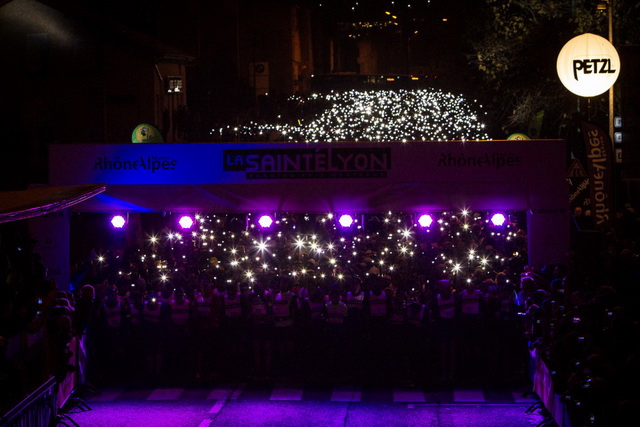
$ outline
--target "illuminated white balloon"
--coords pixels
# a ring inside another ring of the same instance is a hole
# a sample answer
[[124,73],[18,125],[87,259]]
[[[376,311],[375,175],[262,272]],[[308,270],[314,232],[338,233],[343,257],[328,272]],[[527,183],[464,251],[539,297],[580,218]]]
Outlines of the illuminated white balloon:
[[619,56],[615,48],[609,41],[602,37],[591,33],[586,33],[572,39],[564,45],[557,58],[557,72],[560,80],[567,89],[578,96],[591,97],[599,95],[607,91],[617,80],[620,70],[620,61]]

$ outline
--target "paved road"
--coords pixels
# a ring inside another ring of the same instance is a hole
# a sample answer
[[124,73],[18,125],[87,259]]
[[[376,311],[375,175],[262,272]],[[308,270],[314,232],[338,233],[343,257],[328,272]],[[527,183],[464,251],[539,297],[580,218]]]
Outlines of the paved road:
[[100,390],[99,395],[84,399],[90,409],[77,406],[70,410],[68,424],[76,423],[81,426],[192,426],[197,427],[220,426],[459,426],[535,426],[544,419],[539,413],[526,413],[534,400],[522,397],[522,390],[500,389],[438,389],[408,388],[364,388],[356,386],[313,387],[282,383],[266,384],[237,384],[221,384],[207,388],[165,388],[117,387]]

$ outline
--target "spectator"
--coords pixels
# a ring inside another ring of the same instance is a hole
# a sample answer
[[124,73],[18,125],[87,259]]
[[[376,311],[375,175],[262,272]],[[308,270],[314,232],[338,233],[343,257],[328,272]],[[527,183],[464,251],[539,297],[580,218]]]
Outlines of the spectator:
[[433,305],[435,310],[434,321],[434,327],[436,344],[438,349],[440,378],[442,382],[452,382],[456,373],[458,355],[457,350],[457,321],[456,298],[455,292],[450,281],[446,279],[438,281],[438,288],[436,296],[436,301]]

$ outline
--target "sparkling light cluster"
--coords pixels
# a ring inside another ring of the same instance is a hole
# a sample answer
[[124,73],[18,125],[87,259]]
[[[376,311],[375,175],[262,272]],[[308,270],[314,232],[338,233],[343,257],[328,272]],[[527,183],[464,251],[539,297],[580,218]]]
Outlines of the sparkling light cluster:
[[412,141],[483,140],[490,139],[480,118],[481,113],[475,110],[482,107],[473,102],[469,102],[462,96],[433,89],[418,89],[414,90],[383,90],[332,92],[324,95],[314,94],[308,97],[298,97],[290,99],[299,106],[299,110],[304,110],[316,104],[328,106],[310,118],[297,118],[294,123],[262,124],[252,122],[234,129],[238,137],[252,138],[276,134],[276,140],[294,142],[331,142],[342,141],[407,142]]
[[138,264],[136,269],[147,277],[148,283],[178,283],[178,277],[187,271],[218,285],[259,282],[269,284],[284,278],[304,286],[318,286],[334,283],[347,283],[353,276],[364,280],[371,275],[388,275],[400,285],[417,282],[431,283],[442,278],[451,278],[460,287],[481,274],[490,275],[499,271],[510,271],[515,275],[526,263],[526,238],[522,216],[512,212],[506,223],[499,227],[492,224],[488,213],[473,213],[463,210],[459,212],[430,213],[433,220],[429,227],[419,225],[420,215],[396,213],[353,215],[354,222],[348,230],[338,225],[339,214],[282,214],[277,216],[269,229],[264,229],[257,224],[262,215],[196,215],[197,226],[191,231],[175,231],[165,227],[163,235],[149,234],[146,245],[139,247],[136,259],[127,266]]

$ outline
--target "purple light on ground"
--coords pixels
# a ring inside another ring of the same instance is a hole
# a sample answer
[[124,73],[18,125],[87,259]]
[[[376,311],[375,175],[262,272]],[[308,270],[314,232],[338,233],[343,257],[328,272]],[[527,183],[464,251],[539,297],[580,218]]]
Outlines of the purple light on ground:
[[433,218],[428,214],[424,214],[419,217],[418,222],[422,227],[426,228],[430,227],[433,221]]
[[501,226],[505,223],[506,219],[506,217],[501,213],[497,213],[493,215],[491,219],[492,224],[496,226]]
[[[543,419],[542,414],[524,412],[533,402],[522,403],[494,404],[483,402],[467,404],[452,403],[442,404],[409,404],[412,409],[407,411],[408,404],[399,405],[382,402],[373,402],[362,405],[346,405],[319,398],[290,401],[274,401],[266,399],[230,399],[221,404],[195,398],[187,399],[149,401],[129,398],[112,401],[89,400],[92,410],[74,410],[70,414],[79,425],[137,427],[150,424],[158,427],[223,425],[236,426],[263,426],[267,425],[296,426],[308,424],[310,411],[324,425],[344,425],[345,411],[349,419],[348,425],[398,425],[398,419],[402,419],[404,425],[455,425],[476,427],[490,425],[509,427],[539,425]],[[183,395],[194,395],[196,390],[186,390]]]
[[189,229],[193,226],[194,222],[193,218],[189,216],[185,215],[180,218],[178,224],[184,229]]
[[258,223],[262,228],[270,228],[273,223],[273,219],[268,215],[263,215],[259,218]]
[[354,221],[351,215],[345,214],[341,216],[338,221],[341,226],[345,228],[347,228],[351,227]]
[[113,227],[118,229],[123,228],[126,222],[125,218],[121,215],[116,215],[112,217],[111,221],[110,221]]

